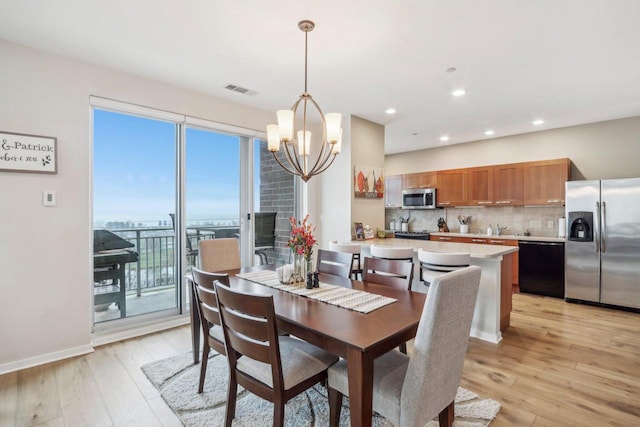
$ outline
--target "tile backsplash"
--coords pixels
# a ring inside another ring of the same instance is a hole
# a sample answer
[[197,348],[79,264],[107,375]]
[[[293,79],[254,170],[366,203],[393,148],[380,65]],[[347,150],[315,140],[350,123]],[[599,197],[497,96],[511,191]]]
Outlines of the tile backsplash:
[[[469,233],[476,233],[485,234],[489,224],[495,230],[496,226],[508,227],[501,232],[507,235],[521,235],[527,230],[533,236],[558,237],[558,219],[564,216],[566,209],[562,206],[518,207],[476,207],[450,208],[430,210],[419,210],[385,209],[385,228],[389,229],[391,220],[398,222],[400,217],[410,218],[409,231],[438,231],[437,223],[439,218],[444,217],[450,232],[459,232],[460,228],[457,216],[471,216],[469,227]],[[401,229],[398,224],[397,229]]]

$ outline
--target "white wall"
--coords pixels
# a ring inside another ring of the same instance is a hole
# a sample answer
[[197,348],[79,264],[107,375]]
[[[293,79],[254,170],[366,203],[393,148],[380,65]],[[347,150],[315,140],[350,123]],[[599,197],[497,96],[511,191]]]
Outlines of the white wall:
[[603,179],[636,177],[640,176],[640,116],[624,119],[601,122],[513,136],[498,138],[392,155],[387,155],[385,166],[387,175],[435,170],[558,158],[570,158],[572,162],[572,179]]
[[[273,112],[260,111],[171,86],[48,54],[0,40],[0,94],[0,130],[58,137],[58,173],[54,175],[0,172],[0,302],[0,372],[84,352],[91,350],[91,306],[92,260],[91,233],[92,227],[91,204],[91,138],[89,96],[94,95],[260,130],[275,119]],[[57,206],[44,208],[41,202],[43,189],[57,191]]]

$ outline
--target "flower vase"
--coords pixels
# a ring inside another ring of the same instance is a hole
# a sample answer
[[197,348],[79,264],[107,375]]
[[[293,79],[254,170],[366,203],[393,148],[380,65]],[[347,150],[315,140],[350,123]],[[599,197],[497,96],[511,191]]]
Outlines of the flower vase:
[[306,280],[305,261],[304,256],[294,253],[294,259],[293,270],[292,275],[290,281],[294,283],[300,283],[300,282],[304,283]]

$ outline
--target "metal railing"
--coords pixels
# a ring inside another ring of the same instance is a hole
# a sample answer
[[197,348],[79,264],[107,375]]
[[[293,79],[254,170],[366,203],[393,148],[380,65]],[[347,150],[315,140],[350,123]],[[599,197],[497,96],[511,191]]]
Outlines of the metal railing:
[[[138,262],[125,264],[125,284],[127,292],[135,292],[139,297],[145,290],[154,290],[176,286],[177,282],[175,239],[174,229],[170,227],[147,227],[143,228],[132,228],[112,229],[108,230],[135,245],[131,249],[138,252]],[[187,227],[187,235],[193,248],[197,248],[198,241],[209,238],[233,236],[240,232],[238,226],[197,226],[195,227]],[[195,257],[186,257],[189,264],[195,262]]]

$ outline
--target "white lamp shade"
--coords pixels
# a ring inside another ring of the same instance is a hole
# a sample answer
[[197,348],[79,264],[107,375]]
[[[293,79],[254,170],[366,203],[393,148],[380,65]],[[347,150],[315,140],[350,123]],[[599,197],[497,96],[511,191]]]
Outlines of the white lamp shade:
[[341,114],[337,113],[329,113],[325,115],[327,141],[331,144],[336,143],[340,137],[341,123]]
[[279,129],[278,125],[272,124],[267,125],[267,133],[268,151],[275,152],[279,151],[280,145],[279,133]]
[[311,131],[297,131],[298,149],[298,154],[305,157],[309,155],[310,147],[311,135]]
[[332,145],[331,153],[334,154],[339,154],[341,151],[342,133],[342,129],[340,129],[339,133],[339,137],[337,141]]
[[293,130],[294,112],[291,110],[278,110],[277,114],[279,133],[280,140],[287,142],[293,140]]

